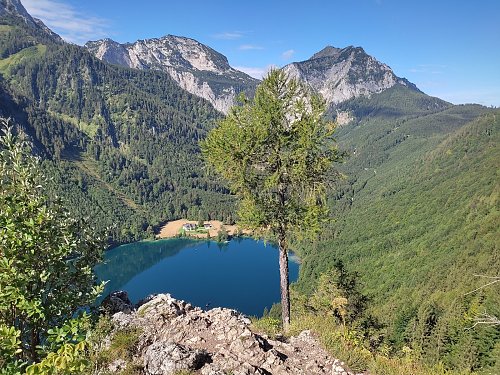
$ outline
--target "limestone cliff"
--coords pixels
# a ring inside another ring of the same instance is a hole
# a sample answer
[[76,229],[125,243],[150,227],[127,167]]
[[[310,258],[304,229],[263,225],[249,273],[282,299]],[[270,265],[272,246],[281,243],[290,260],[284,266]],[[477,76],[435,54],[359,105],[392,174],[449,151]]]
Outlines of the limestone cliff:
[[236,97],[241,91],[246,92],[250,97],[259,81],[231,67],[228,62],[226,57],[209,47],[193,39],[179,36],[168,35],[161,38],[156,38],[137,41],[133,43],[121,44],[109,39],[105,39],[86,43],[86,48],[97,57],[102,60],[110,63],[137,69],[154,69],[164,71],[184,89],[211,102],[214,107],[225,114],[233,104]]

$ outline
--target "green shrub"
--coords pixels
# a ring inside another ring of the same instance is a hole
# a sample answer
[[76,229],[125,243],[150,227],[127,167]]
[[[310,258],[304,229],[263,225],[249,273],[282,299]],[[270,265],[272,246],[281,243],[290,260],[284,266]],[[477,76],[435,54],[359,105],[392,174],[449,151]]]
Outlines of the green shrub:
[[97,284],[93,268],[102,258],[103,242],[98,239],[95,233],[83,223],[71,218],[67,210],[56,201],[50,201],[44,189],[46,181],[41,173],[38,161],[31,155],[29,146],[15,137],[6,120],[0,119],[3,134],[0,138],[0,331],[2,335],[0,342],[0,358],[1,372],[19,373],[25,369],[30,373],[50,373],[49,369],[62,373],[82,370],[87,362],[85,336],[89,326],[89,316],[80,312],[93,303],[102,290],[102,285]]

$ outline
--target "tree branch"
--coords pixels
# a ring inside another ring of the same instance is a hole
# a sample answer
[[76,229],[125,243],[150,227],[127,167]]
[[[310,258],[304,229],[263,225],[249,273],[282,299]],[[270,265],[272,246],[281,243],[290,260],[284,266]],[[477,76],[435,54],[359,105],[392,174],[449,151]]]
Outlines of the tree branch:
[[486,278],[491,279],[493,279],[493,281],[491,281],[471,291],[464,294],[464,296],[467,295],[474,293],[486,287],[494,284],[500,282],[500,277],[496,276],[478,275],[476,274],[473,276]]
[[481,325],[483,324],[492,326],[499,325],[500,325],[500,319],[499,319],[495,316],[487,314],[488,313],[484,313],[474,318],[474,324],[469,328],[467,329],[472,329],[476,327],[477,325]]
[[[493,315],[486,314],[486,312],[482,314],[475,317],[474,320],[475,323],[468,329],[472,329],[479,325],[483,325],[494,326],[500,325],[500,319]],[[474,274],[475,277],[480,277],[493,280],[465,294],[466,295],[471,294],[480,290],[486,287],[494,284],[500,282],[500,276],[493,276],[477,274]]]

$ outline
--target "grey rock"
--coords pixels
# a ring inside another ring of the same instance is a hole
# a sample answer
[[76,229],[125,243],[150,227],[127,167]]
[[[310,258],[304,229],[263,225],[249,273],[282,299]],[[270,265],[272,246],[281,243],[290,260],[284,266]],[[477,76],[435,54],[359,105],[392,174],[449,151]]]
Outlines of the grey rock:
[[172,318],[179,316],[183,316],[189,311],[193,309],[192,305],[181,300],[177,300],[172,298],[170,294],[159,294],[154,296],[138,307],[138,312],[141,316],[143,314],[151,317],[160,318],[164,320],[169,320]]
[[170,342],[156,342],[149,346],[144,355],[144,367],[146,375],[170,375],[180,370],[196,370],[200,368],[211,359],[204,350],[192,349],[176,343]]
[[112,362],[112,363],[108,365],[108,371],[112,373],[113,373],[125,370],[127,366],[127,364],[125,360],[121,359],[117,359]]
[[138,308],[150,301],[154,299],[158,294],[151,294],[140,300],[136,303],[135,307]]
[[118,312],[111,317],[116,330],[140,328],[141,334],[134,351],[138,362],[144,364],[143,372],[149,375],[168,374],[174,371],[196,369],[203,375],[241,374],[310,375],[323,375],[352,374],[341,362],[331,357],[320,345],[311,331],[304,331],[296,337],[292,337],[286,342],[271,339],[252,331],[250,319],[232,309],[218,308],[206,311],[174,298],[168,294],[158,294],[129,314]]
[[405,79],[397,77],[389,66],[378,61],[373,57],[369,55],[360,47],[350,46],[342,49],[328,46],[305,61],[291,63],[282,69],[291,76],[304,82],[317,92],[322,95],[328,104],[337,104],[356,97],[365,96],[381,92],[397,84],[403,85],[418,91],[417,87]]
[[112,315],[119,312],[122,312],[127,314],[132,312],[134,310],[134,306],[130,300],[126,291],[116,291],[109,294],[101,303],[100,310],[104,313],[108,315]]
[[212,364],[206,364],[201,370],[201,374],[204,375],[225,375],[227,374],[216,365]]

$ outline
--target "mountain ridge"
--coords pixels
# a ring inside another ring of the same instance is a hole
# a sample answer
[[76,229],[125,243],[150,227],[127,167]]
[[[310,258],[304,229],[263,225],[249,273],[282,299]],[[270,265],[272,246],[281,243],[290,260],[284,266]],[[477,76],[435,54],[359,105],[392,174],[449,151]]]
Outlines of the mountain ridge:
[[213,49],[191,38],[173,35],[169,34],[159,38],[143,39],[130,43],[121,44],[109,38],[95,41],[86,42],[85,46],[91,53],[101,60],[114,64],[142,70],[159,70],[166,73],[184,89],[209,101],[220,112],[227,113],[235,101],[236,96],[241,92],[245,92],[250,97],[259,81],[231,67],[226,57]]
[[21,0],[0,0],[0,17],[7,15],[18,17],[22,18],[27,25],[33,27],[37,26],[35,21],[33,17],[28,13],[20,1]]
[[[160,70],[168,74],[180,87],[197,96],[206,99],[219,111],[226,114],[234,103],[237,95],[243,91],[250,98],[260,81],[230,66],[226,57],[214,49],[191,38],[168,34],[161,37],[138,40],[134,42],[120,43],[108,38],[88,42],[84,45],[92,54],[101,60],[113,64],[141,70],[149,69]],[[340,48],[328,45],[306,60],[292,63],[282,67],[291,77],[299,79],[323,96],[329,106],[334,106],[360,96],[367,96],[381,92],[398,84],[405,86],[413,90],[420,91],[416,85],[403,78],[397,77],[388,65],[367,54],[362,47],[349,46]],[[22,18],[29,27],[40,30],[62,43],[62,39],[39,20],[31,17],[19,0],[0,0],[0,16],[11,15]]]
[[[447,368],[470,370],[495,366],[499,333],[470,330],[470,317],[479,310],[487,310],[498,316],[498,290],[484,290],[484,294],[463,299],[465,293],[476,288],[466,272],[491,273],[498,269],[498,172],[498,111],[472,125],[467,124],[490,110],[480,106],[456,106],[426,95],[394,75],[388,66],[372,59],[359,47],[337,48],[328,46],[303,63],[303,75],[328,77],[334,67],[347,74],[337,76],[340,88],[352,85],[349,95],[360,94],[340,103],[330,102],[332,112],[339,109],[353,114],[353,120],[336,131],[339,148],[350,151],[351,156],[339,169],[347,177],[328,193],[335,218],[323,226],[322,237],[308,248],[297,251],[302,258],[299,291],[313,292],[320,274],[340,260],[359,275],[375,316],[383,318],[385,342],[395,353],[408,346],[430,363],[443,362]],[[53,188],[77,215],[89,217],[102,228],[118,223],[111,234],[116,241],[131,241],[153,235],[154,224],[184,216],[196,219],[216,217],[231,223],[234,213],[232,195],[200,167],[198,142],[221,116],[209,102],[185,91],[164,72],[156,69],[130,69],[100,61],[84,48],[69,44],[55,44],[38,29],[16,19],[16,24],[0,28],[0,112],[17,119],[20,125],[36,141],[45,147],[44,163],[52,165],[45,174],[53,178]],[[201,71],[200,80],[205,74],[218,76],[212,71]],[[369,87],[358,86],[368,79]],[[15,15],[5,13],[9,22]]]
[[[233,104],[237,94],[242,91],[250,97],[259,81],[231,67],[223,54],[191,38],[169,34],[159,38],[141,39],[134,42],[120,43],[109,38],[87,42],[84,47],[101,60],[114,64],[137,69],[157,69],[167,73],[184,89],[211,102],[217,110],[226,113]],[[310,59],[285,65],[282,69],[292,77],[304,82],[324,97],[328,105],[337,105],[350,99],[381,92],[398,84],[405,86],[412,90],[420,92],[416,85],[403,78],[397,77],[390,67],[367,54],[362,47],[350,46],[339,48],[329,45],[313,55]]]

